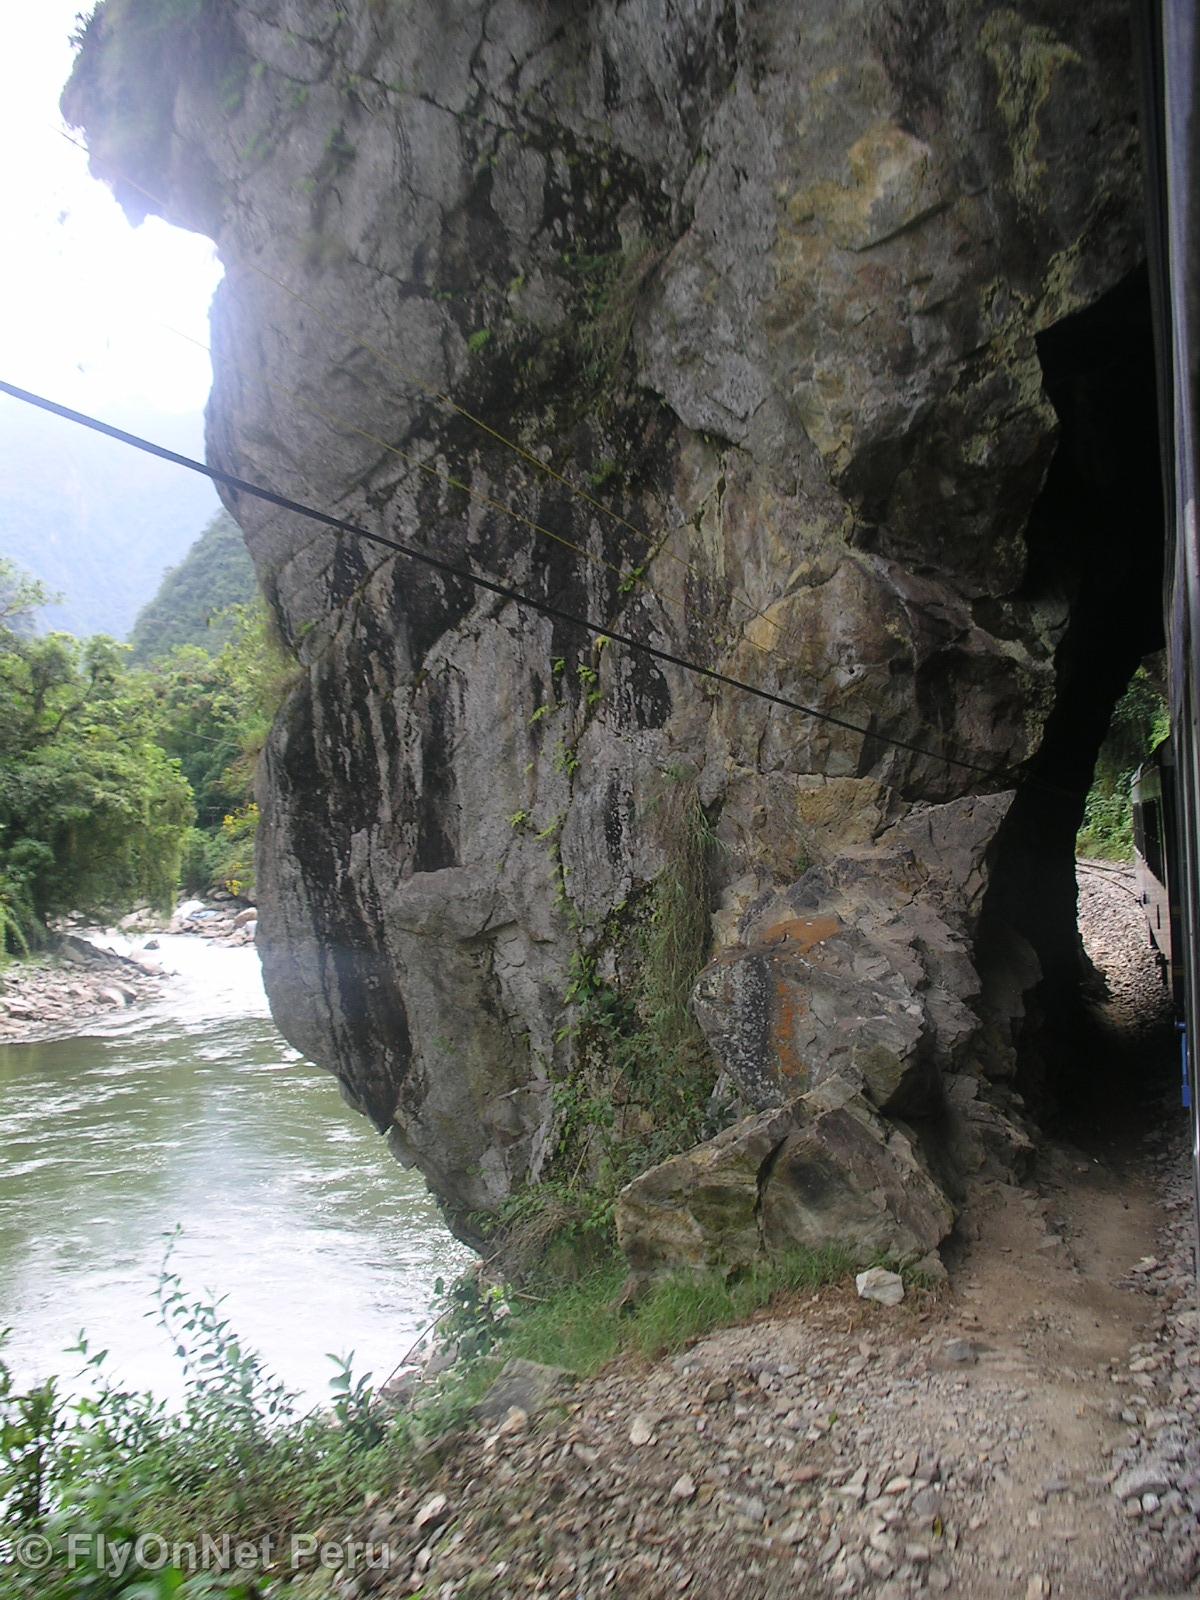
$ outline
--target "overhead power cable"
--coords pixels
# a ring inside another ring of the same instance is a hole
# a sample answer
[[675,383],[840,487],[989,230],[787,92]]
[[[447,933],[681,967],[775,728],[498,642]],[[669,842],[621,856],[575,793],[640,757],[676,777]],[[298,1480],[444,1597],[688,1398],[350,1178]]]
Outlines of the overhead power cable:
[[957,757],[935,753],[915,743],[876,731],[744,681],[618,631],[605,624],[526,593],[506,583],[251,482],[1,379],[0,393],[139,450],[193,471],[240,494],[245,494],[338,532],[370,542],[444,575],[463,580],[495,596],[704,679],[857,736],[952,767],[980,774],[998,784],[1013,773],[1011,768],[995,769]]
[[[639,589],[662,601],[672,601],[682,609],[687,605],[685,595],[647,583],[633,583],[633,573],[567,536],[545,526],[517,507],[478,490],[457,474],[421,458],[289,386],[260,374],[265,386],[285,396],[303,413],[322,421],[332,429],[355,435],[373,444],[383,452],[395,456],[417,471],[460,492],[477,503],[506,517],[578,555],[583,561],[613,575],[618,581],[618,592],[624,594]],[[764,645],[747,634],[741,634],[741,641],[785,666],[795,664],[772,647]],[[168,324],[161,324],[178,338],[212,354],[210,347],[194,337]],[[662,537],[667,538],[672,530],[667,530]],[[655,550],[645,564],[653,559]]]
[[[321,326],[348,338],[416,390],[464,419],[467,423],[642,541],[645,547],[642,560],[631,573],[624,573],[617,565],[587,550],[562,533],[552,532],[513,506],[500,506],[503,511],[538,534],[576,551],[587,561],[609,568],[626,582],[644,571],[660,556],[672,562],[703,584],[704,574],[691,560],[668,547],[670,540],[683,524],[651,534],[622,515],[535,453],[412,372],[403,363],[355,329],[328,316],[314,301],[262,265],[248,258],[240,265],[277,289],[314,317]],[[729,600],[774,631],[775,645],[767,645],[743,631],[742,638],[748,645],[788,666],[795,664],[778,647],[794,641],[796,629],[787,627],[731,584]],[[166,201],[104,156],[97,155],[65,129],[57,128],[59,135],[125,186],[138,193],[165,217],[169,211]],[[441,478],[479,501],[498,504],[462,483],[456,476],[419,461],[399,447],[363,433],[392,453],[415,464],[419,470]],[[680,599],[645,584],[647,590],[668,599]],[[339,421],[338,425],[363,434],[354,424]],[[323,413],[326,421],[335,421],[333,413]]]

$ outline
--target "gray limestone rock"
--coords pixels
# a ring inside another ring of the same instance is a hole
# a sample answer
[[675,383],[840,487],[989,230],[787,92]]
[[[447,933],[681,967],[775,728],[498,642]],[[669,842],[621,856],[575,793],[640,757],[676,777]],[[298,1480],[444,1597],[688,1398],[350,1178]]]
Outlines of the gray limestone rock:
[[617,1207],[618,1238],[637,1277],[688,1267],[733,1270],[792,1248],[847,1247],[858,1260],[868,1261],[882,1253],[914,1261],[937,1247],[953,1225],[954,1211],[925,1165],[912,1139],[899,1127],[882,1120],[848,1079],[838,1076],[787,1106],[746,1118],[710,1140],[647,1171],[622,1190]]
[[531,1418],[568,1394],[575,1379],[564,1369],[513,1357],[506,1363],[474,1410],[476,1416],[483,1421],[501,1421],[515,1407]]
[[[163,10],[154,0],[121,0],[91,18],[63,105],[131,215],[153,209],[216,240],[227,270],[214,307],[208,455],[217,466],[513,585],[563,610],[827,714],[826,721],[734,692],[239,493],[226,495],[297,673],[262,760],[258,946],[279,1026],[427,1178],[466,1239],[520,1187],[554,1172],[563,1084],[629,1103],[617,1063],[585,1053],[571,982],[581,963],[635,1003],[649,895],[677,845],[660,827],[663,777],[687,767],[719,843],[708,864],[715,953],[696,995],[715,1052],[750,1107],[769,1107],[840,1072],[860,1073],[873,1106],[915,1117],[938,1100],[940,1077],[986,1046],[994,1076],[1012,1070],[1008,1026],[1037,972],[993,997],[986,1040],[979,1038],[974,937],[1009,770],[1037,750],[1060,688],[1056,657],[1071,622],[1070,582],[1027,586],[1026,530],[1054,453],[1059,424],[1043,386],[1038,336],[1122,283],[1140,257],[1139,164],[1123,0],[1070,9],[968,0],[908,10],[888,3],[599,0],[565,14],[560,2],[239,0]],[[758,1245],[753,1200],[771,1109],[709,1170],[688,1254],[705,1255],[709,1206],[732,1253]],[[883,1201],[881,1230],[932,1241],[937,1207],[865,1103],[825,1118],[921,1195],[919,1222]],[[783,1231],[802,1227],[797,1198],[778,1206]]]
[[871,1101],[884,1112],[911,1115],[930,1112],[941,1103],[940,1072],[961,1062],[981,1026],[973,1007],[981,985],[971,958],[970,928],[986,877],[984,858],[1011,797],[1000,795],[951,803],[913,813],[870,845],[859,846],[751,904],[697,982],[695,1012],[727,1075],[749,1107],[779,1106],[836,1073],[860,1073]]

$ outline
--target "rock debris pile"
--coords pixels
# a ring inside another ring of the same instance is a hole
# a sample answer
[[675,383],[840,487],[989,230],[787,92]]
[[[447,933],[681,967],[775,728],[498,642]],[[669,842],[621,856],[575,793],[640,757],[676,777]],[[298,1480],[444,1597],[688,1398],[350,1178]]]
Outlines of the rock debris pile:
[[158,991],[163,976],[152,961],[127,958],[98,949],[83,938],[66,934],[54,954],[8,967],[0,981],[0,1041],[16,1042],[74,1032],[84,1018],[102,1015],[151,998]]

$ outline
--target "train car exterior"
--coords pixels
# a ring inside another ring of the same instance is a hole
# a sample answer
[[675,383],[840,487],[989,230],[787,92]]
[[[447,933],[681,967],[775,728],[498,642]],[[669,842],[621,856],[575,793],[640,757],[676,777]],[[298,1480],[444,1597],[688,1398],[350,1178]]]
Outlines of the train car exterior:
[[1135,775],[1131,790],[1134,842],[1134,860],[1137,892],[1147,920],[1149,940],[1156,953],[1164,982],[1171,986],[1180,1020],[1183,1006],[1182,969],[1177,960],[1182,944],[1178,932],[1178,905],[1173,903],[1172,890],[1176,875],[1170,871],[1175,829],[1173,798],[1173,764],[1169,740],[1159,747]]
[[1147,241],[1154,308],[1167,549],[1164,599],[1171,715],[1170,785],[1161,786],[1165,765],[1158,762],[1158,811],[1165,822],[1168,786],[1174,815],[1162,834],[1167,884],[1174,888],[1173,963],[1178,972],[1185,1067],[1189,1092],[1198,1243],[1200,1251],[1200,1109],[1194,1041],[1200,1041],[1200,548],[1197,531],[1197,486],[1200,482],[1200,36],[1197,0],[1140,0],[1134,11],[1143,85],[1143,142],[1146,154]]

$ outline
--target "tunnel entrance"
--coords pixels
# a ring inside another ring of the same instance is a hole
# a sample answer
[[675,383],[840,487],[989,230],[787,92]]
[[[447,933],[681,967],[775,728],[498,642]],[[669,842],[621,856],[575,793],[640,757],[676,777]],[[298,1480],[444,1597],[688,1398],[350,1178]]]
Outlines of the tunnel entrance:
[[[1053,326],[1038,339],[1045,389],[1060,419],[1059,445],[1028,528],[1029,563],[1021,598],[1044,601],[1058,596],[1070,606],[1070,623],[1058,651],[1055,707],[999,838],[980,934],[980,966],[990,984],[1024,988],[1033,953],[1042,976],[1026,999],[1026,1015],[1017,1044],[1016,1085],[1042,1126],[1076,1134],[1078,1122],[1128,1114],[1124,1102],[1144,1095],[1147,1060],[1133,1073],[1128,1058],[1137,1029],[1113,1028],[1101,978],[1086,954],[1079,930],[1075,847],[1094,768],[1116,706],[1143,659],[1162,647],[1163,513],[1151,308],[1147,273],[1140,269],[1090,308]],[[1167,1073],[1171,1051],[1158,1040],[1149,1054]],[[1129,893],[1128,886],[1101,891],[1092,883],[1086,893]]]

